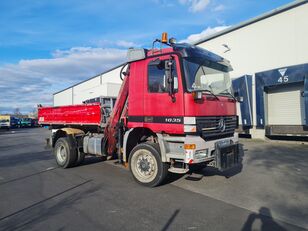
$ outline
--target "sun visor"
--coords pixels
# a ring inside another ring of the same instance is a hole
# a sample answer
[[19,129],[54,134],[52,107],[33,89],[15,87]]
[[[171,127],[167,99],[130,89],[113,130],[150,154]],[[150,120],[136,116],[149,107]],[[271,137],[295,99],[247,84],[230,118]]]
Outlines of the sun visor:
[[127,58],[128,62],[131,62],[145,59],[146,57],[147,50],[142,48],[129,48],[127,54]]

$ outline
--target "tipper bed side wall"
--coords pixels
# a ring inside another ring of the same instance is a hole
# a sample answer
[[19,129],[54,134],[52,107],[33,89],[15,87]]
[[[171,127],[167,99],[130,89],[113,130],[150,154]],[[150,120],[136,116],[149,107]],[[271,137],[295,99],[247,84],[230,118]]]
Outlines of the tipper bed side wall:
[[81,105],[74,105],[55,107],[42,107],[38,108],[38,115],[39,123],[43,125],[63,125],[68,124],[73,125],[94,125],[101,126],[102,117],[101,108],[100,104],[83,104]]

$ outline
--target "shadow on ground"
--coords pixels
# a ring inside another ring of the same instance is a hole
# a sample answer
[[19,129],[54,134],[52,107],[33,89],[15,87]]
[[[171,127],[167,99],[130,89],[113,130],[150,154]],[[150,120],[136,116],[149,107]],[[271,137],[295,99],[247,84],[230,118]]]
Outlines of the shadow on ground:
[[257,166],[261,165],[265,167],[269,170],[276,168],[283,165],[286,167],[298,166],[308,169],[308,145],[292,145],[284,144],[282,145],[277,143],[273,144],[265,143],[265,142],[260,145],[255,145],[249,149],[255,154],[249,156],[247,164],[253,164]]
[[25,165],[39,161],[44,161],[48,160],[53,159],[53,157],[50,153],[49,151],[44,151],[40,152],[33,152],[18,154],[12,155],[8,155],[0,157],[0,168],[6,168],[13,167],[21,165]]
[[[250,231],[254,230],[267,231],[287,231],[287,229],[286,229],[277,223],[272,217],[270,209],[266,207],[262,207],[259,209],[259,213],[251,213],[248,217],[241,230],[242,231]],[[255,227],[254,223],[259,220],[261,222],[260,227]]]
[[105,159],[101,157],[91,156],[87,156],[83,162],[82,161],[81,166],[85,165],[89,165],[94,164],[105,161]]
[[[80,189],[76,192],[62,199],[58,200],[54,205],[48,206],[45,203],[50,200],[55,198],[65,193],[83,185],[89,181],[86,182],[72,188],[59,193],[51,198],[46,199],[21,210],[17,211],[13,214],[11,214],[5,217],[0,218],[0,230],[18,230],[31,229],[34,225],[49,219],[54,216],[60,215],[58,214],[62,212],[63,209],[69,207],[71,208],[81,200],[94,194],[100,189],[100,186],[95,186],[85,190]],[[95,226],[100,227],[100,224],[91,223]]]

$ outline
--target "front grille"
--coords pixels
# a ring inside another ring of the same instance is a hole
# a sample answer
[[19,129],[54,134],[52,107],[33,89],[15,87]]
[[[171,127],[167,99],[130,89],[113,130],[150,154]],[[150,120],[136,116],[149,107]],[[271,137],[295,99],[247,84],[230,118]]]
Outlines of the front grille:
[[232,137],[237,126],[237,117],[235,116],[216,116],[214,117],[197,117],[196,119],[197,131],[205,140],[213,140],[219,138]]

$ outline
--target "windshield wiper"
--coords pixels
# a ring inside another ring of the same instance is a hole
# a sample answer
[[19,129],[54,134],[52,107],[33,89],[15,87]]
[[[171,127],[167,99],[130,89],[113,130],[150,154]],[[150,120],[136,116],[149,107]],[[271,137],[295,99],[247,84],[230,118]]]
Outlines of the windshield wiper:
[[227,90],[229,89],[226,89],[222,91],[218,94],[222,93],[226,93],[230,96],[236,101],[237,101],[236,97]]
[[207,92],[208,92],[218,100],[220,101],[219,97],[216,97],[218,96],[214,94],[211,90],[205,89],[206,90],[201,90]]

